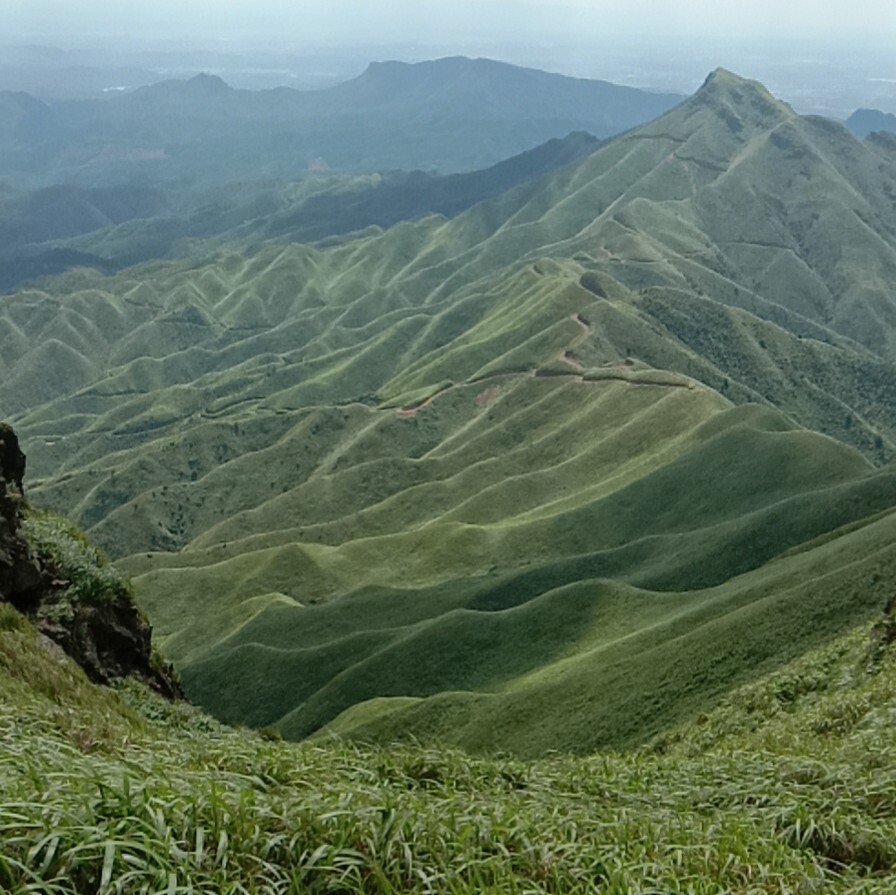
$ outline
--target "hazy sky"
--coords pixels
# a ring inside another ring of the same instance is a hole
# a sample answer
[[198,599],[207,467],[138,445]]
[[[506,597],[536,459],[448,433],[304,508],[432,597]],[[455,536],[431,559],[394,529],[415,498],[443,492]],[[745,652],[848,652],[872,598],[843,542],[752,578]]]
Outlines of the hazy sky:
[[896,37],[896,2],[892,0],[621,0],[431,0],[185,0],[0,0],[0,35],[69,36],[126,35],[132,37],[270,38],[279,42],[403,41],[414,40],[430,42],[458,35],[478,34],[488,39],[542,36],[549,39],[569,35],[585,40],[589,34],[606,37],[609,32],[719,36],[803,36],[840,38],[847,36]]

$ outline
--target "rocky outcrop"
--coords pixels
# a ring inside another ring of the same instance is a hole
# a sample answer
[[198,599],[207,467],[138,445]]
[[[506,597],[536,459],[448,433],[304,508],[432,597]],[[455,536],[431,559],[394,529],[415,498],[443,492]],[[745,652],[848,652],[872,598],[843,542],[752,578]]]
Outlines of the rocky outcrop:
[[43,596],[52,585],[52,577],[32,556],[29,548],[20,531],[24,501],[23,490],[23,480],[25,468],[25,457],[19,447],[18,440],[13,430],[7,425],[0,423],[0,599],[10,603],[19,611],[29,614],[35,613]]
[[[131,676],[138,677],[166,696],[176,698],[182,694],[171,666],[160,660],[151,643],[152,628],[135,605],[127,583],[104,575],[101,599],[87,600],[79,596],[83,591],[62,559],[55,559],[50,551],[33,549],[23,530],[25,458],[14,432],[8,425],[0,423],[0,598],[31,618],[42,633],[50,638],[81,666],[93,681],[106,684],[113,679]],[[83,578],[85,569],[78,567],[78,577]]]
[[92,680],[99,683],[107,683],[115,678],[134,677],[142,679],[156,690],[173,699],[182,695],[171,666],[159,659],[152,649],[151,638],[152,628],[135,607],[128,593],[123,593],[119,599],[98,605],[71,604],[62,615],[54,608],[47,612],[39,610],[36,619],[39,630],[63,648],[85,671]]

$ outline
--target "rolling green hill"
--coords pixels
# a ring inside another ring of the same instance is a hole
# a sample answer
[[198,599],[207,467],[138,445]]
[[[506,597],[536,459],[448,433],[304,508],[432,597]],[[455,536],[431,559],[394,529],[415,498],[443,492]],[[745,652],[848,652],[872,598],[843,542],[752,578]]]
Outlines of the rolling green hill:
[[896,421],[896,294],[896,170],[885,146],[858,142],[840,124],[797,116],[760,86],[719,70],[683,105],[569,165],[447,218],[437,215],[316,245],[266,243],[252,250],[220,245],[175,262],[153,262],[111,275],[78,269],[0,299],[0,409],[13,418],[30,454],[33,500],[66,510],[135,577],[137,592],[193,698],[227,720],[274,726],[288,736],[339,734],[390,741],[399,736],[526,754],[635,744],[710,705],[731,688],[827,640],[868,616],[893,590]]

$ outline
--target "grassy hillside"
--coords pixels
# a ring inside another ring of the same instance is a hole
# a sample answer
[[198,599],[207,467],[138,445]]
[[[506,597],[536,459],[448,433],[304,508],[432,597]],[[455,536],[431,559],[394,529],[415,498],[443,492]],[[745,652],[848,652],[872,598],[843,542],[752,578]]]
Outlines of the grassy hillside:
[[131,684],[117,693],[88,684],[78,669],[41,647],[32,628],[9,608],[0,606],[0,887],[9,892],[72,893],[128,891],[303,892],[601,893],[806,891],[884,893],[894,886],[893,761],[896,745],[891,721],[896,677],[891,645],[892,619],[868,634],[867,626],[740,690],[692,726],[667,733],[642,752],[523,761],[506,758],[476,759],[452,750],[415,746],[359,749],[336,743],[293,745],[222,727],[192,710],[164,703]]
[[131,268],[110,277],[81,269],[2,298],[0,407],[14,418],[30,456],[33,500],[70,512],[128,571],[191,695],[226,719],[275,726],[291,737],[329,730],[386,741],[401,735],[528,754],[635,743],[708,707],[731,686],[778,665],[865,618],[891,589],[896,417],[892,283],[896,274],[895,178],[885,146],[858,143],[842,126],[797,116],[756,84],[718,70],[690,101],[559,171],[476,205],[451,220],[435,216],[319,246],[277,244]]
[[155,189],[128,185],[91,189],[66,185],[0,195],[0,289],[10,290],[23,283],[80,266],[110,272],[153,259],[174,258],[212,252],[220,243],[256,246],[266,240],[311,242],[437,213],[451,217],[514,186],[535,179],[593,151],[598,139],[577,131],[478,171],[449,175],[399,171],[354,176],[322,173],[299,181],[260,181]]

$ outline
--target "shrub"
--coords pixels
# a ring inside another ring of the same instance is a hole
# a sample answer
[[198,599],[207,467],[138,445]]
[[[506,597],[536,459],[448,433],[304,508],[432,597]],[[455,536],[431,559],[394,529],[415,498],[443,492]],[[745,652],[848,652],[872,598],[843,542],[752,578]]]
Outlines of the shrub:
[[56,603],[99,605],[113,602],[123,595],[131,596],[130,584],[111,564],[102,551],[90,544],[81,532],[65,518],[43,511],[29,509],[23,521],[23,531],[35,556],[47,566],[65,587]]

